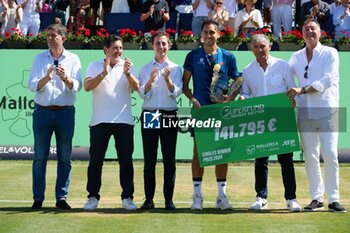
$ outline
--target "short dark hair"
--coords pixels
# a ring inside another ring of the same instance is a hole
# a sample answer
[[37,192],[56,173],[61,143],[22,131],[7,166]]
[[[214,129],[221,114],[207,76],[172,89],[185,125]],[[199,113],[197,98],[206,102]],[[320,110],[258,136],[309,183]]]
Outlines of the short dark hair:
[[57,30],[58,34],[62,36],[66,36],[67,35],[67,31],[66,27],[61,24],[51,24],[47,27],[46,31],[51,30]]
[[214,25],[215,29],[215,30],[219,32],[220,31],[219,28],[219,24],[215,21],[211,19],[207,19],[203,21],[201,27],[201,31],[203,31],[204,26],[209,25]]
[[307,24],[311,22],[313,22],[319,26],[320,29],[321,27],[319,23],[316,19],[312,18],[308,18],[310,19],[305,20],[303,24],[303,27]]
[[104,46],[108,48],[110,48],[110,46],[111,46],[113,42],[117,41],[121,41],[122,43],[122,38],[116,35],[112,34],[110,35],[105,37],[104,42]]
[[170,39],[169,41],[169,35],[167,33],[158,31],[159,32],[157,32],[153,34],[151,40],[153,46],[154,42],[154,41],[156,37],[158,37],[165,36],[167,39],[169,43]]

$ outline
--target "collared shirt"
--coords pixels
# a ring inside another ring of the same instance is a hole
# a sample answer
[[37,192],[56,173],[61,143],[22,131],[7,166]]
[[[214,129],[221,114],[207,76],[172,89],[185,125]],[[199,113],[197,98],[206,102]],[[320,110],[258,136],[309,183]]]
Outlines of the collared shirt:
[[238,30],[243,21],[247,20],[248,18],[253,17],[253,20],[258,23],[259,26],[257,27],[251,21],[247,23],[244,27],[244,28],[262,28],[263,26],[263,22],[260,10],[255,9],[249,13],[247,12],[245,8],[237,12],[236,20],[235,24],[236,30]]
[[[301,49],[293,54],[289,61],[293,75],[298,77],[300,87],[310,85],[315,89],[319,91],[317,92],[300,95],[299,110],[298,118],[303,119],[319,119],[333,114],[339,106],[339,57],[336,49],[326,46],[324,46],[319,43],[313,50],[313,56],[309,64],[307,60],[306,48]],[[307,78],[304,77],[306,70],[306,66],[308,66],[307,73]]]
[[[182,85],[183,87],[181,67],[169,60],[167,60],[160,64],[154,58],[152,61],[144,65],[141,69],[139,74],[140,88],[139,92],[140,97],[144,99],[142,109],[147,110],[154,110],[158,109],[170,111],[177,109],[176,97],[178,97],[182,92]],[[174,85],[174,89],[171,93],[162,75],[166,67],[170,67],[171,71],[169,77]],[[145,94],[145,87],[150,78],[151,73],[155,67],[158,67],[158,73],[156,78],[152,85],[150,90]]]
[[252,61],[243,71],[242,78],[243,76],[242,95],[247,98],[274,94],[286,92],[289,89],[296,86],[288,62],[283,60],[270,56],[267,61],[268,65],[265,71],[256,60]]
[[69,105],[74,105],[76,98],[76,93],[80,90],[82,86],[81,79],[81,65],[80,60],[78,56],[64,49],[62,55],[59,57],[58,62],[65,70],[67,76],[73,81],[73,86],[71,91],[66,85],[54,71],[52,79],[48,82],[38,91],[38,82],[47,75],[48,70],[54,63],[54,59],[51,54],[49,49],[38,54],[33,61],[28,84],[30,90],[35,93],[34,101],[38,104],[44,106],[57,105],[62,106]]
[[[101,81],[97,87],[92,90],[92,115],[90,123],[90,127],[101,123],[123,123],[131,125],[134,125],[131,108],[131,90],[128,79],[123,72],[125,60],[120,59],[120,62],[113,67],[109,66],[108,69],[108,75]],[[104,60],[94,62],[90,63],[87,69],[86,77],[94,78],[96,77],[103,72],[103,68]],[[136,77],[135,67],[131,64],[130,72]]]

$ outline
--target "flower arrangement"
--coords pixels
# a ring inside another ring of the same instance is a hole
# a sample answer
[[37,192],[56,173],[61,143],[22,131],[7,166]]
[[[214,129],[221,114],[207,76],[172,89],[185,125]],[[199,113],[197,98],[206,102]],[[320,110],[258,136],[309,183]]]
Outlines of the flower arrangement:
[[159,32],[157,31],[159,30],[151,30],[150,32],[144,33],[144,41],[147,43],[151,43],[152,41],[152,37]]
[[172,44],[174,40],[176,32],[176,30],[168,28],[167,30],[166,28],[166,33],[169,38],[169,42]]
[[68,28],[67,31],[66,41],[79,41],[83,43],[83,44],[87,44],[89,41],[89,37],[91,36],[90,29],[84,28],[86,27],[82,27],[77,30],[78,31],[72,32],[74,31],[70,32]]
[[118,32],[119,36],[121,37],[123,42],[136,43],[141,43],[143,39],[143,35],[142,31],[138,31],[131,29],[127,28],[125,29],[119,29]]
[[89,42],[92,43],[103,43],[105,38],[109,36],[109,34],[105,28],[101,28],[96,31],[95,35],[94,35],[89,38]]
[[46,31],[41,31],[43,32],[40,32],[35,36],[31,39],[32,44],[34,42],[45,44],[47,44],[47,36],[48,32]]
[[180,33],[179,37],[177,39],[177,43],[183,43],[194,42],[198,42],[200,41],[200,37],[198,36],[193,35],[193,32],[189,30],[188,31],[186,30],[181,30]]
[[239,43],[239,44],[244,43],[252,42],[251,41],[251,39],[245,32],[241,31],[237,37],[238,38],[236,38]]
[[[20,30],[15,28],[10,28],[11,31],[5,32],[4,37],[4,42],[22,42],[23,44],[27,44],[29,40],[29,38],[23,35],[21,31]],[[33,35],[31,34],[29,34],[29,37],[33,37]]]
[[323,31],[322,30],[321,35],[319,39],[320,43],[324,45],[328,45],[333,44],[332,38],[329,32],[325,32]]
[[224,32],[221,31],[220,33],[220,37],[218,38],[218,42],[219,44],[226,43],[239,43],[240,41],[239,42],[239,37],[236,37],[232,29],[228,26],[226,27]]
[[297,44],[302,45],[304,42],[302,34],[299,30],[295,30],[291,31],[287,32],[289,33],[283,32],[282,33],[282,38],[278,41],[281,43],[293,43]]
[[343,45],[350,44],[350,35],[349,33],[345,31],[341,31],[341,35],[337,38],[336,43],[339,47],[339,45]]

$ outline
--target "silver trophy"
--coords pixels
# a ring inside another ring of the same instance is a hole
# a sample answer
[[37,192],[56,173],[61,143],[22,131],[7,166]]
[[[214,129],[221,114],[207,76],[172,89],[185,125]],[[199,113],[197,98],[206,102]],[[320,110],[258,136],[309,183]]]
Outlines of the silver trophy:
[[218,103],[226,101],[230,101],[236,98],[236,97],[240,92],[243,81],[243,77],[239,77],[235,80],[232,80],[229,84],[226,78],[221,78],[221,76],[219,72],[221,67],[220,64],[215,64],[213,68],[213,74],[212,81],[210,87],[210,100],[215,103]]
[[218,102],[222,102],[225,100],[224,95],[226,91],[227,93],[227,84],[222,82],[220,73],[219,73],[221,66],[220,64],[215,64],[213,68],[213,74],[211,83],[210,88],[210,99],[211,101],[216,103]]
[[242,77],[239,77],[234,80],[233,80],[229,86],[227,94],[226,101],[230,101],[235,99],[239,93],[240,93],[243,82],[244,81]]

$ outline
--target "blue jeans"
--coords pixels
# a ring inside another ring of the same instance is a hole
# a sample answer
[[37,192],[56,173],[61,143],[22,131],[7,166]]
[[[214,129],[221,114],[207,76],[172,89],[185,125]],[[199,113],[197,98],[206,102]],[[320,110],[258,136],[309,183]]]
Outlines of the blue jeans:
[[50,150],[50,143],[53,132],[56,138],[57,156],[58,163],[57,168],[57,172],[56,187],[55,191],[56,195],[56,201],[66,199],[68,193],[68,189],[70,178],[71,163],[70,163],[72,147],[72,140],[74,132],[75,112],[74,106],[70,106],[64,109],[58,110],[50,110],[40,106],[35,105],[33,116],[34,149],[35,150],[32,170],[33,180],[33,196],[34,200],[43,201],[45,198],[46,166]]
[[199,36],[201,35],[201,31],[202,23],[207,19],[209,18],[206,16],[199,16],[197,17],[193,17],[192,22],[192,31],[194,35],[198,35]]

